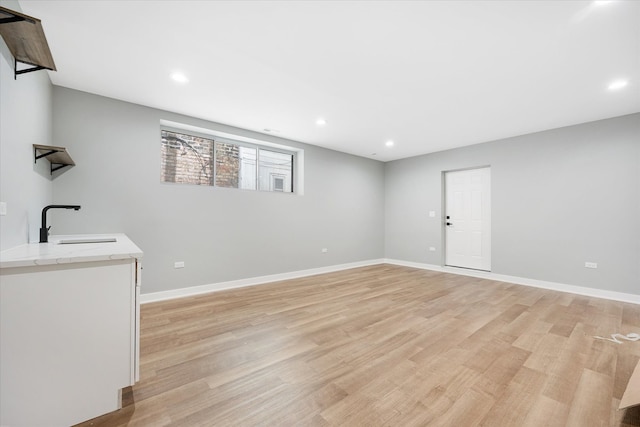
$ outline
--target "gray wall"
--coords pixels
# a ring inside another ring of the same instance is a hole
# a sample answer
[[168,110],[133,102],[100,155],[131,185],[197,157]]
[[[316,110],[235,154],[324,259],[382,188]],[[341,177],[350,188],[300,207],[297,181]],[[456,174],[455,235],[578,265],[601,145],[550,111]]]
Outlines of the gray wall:
[[[147,293],[379,258],[384,257],[384,164],[379,162],[145,107],[55,86],[53,104],[54,118],[53,133],[56,143],[67,147],[77,165],[55,179],[53,192],[55,203],[82,204],[81,211],[51,211],[52,234],[102,233],[125,232],[145,251],[143,293]],[[160,123],[162,119],[303,148],[305,152],[304,196],[212,187],[160,183]],[[174,261],[185,261],[186,269],[173,269]],[[328,253],[320,253],[326,246]]]
[[[52,86],[46,71],[41,71],[24,74],[14,80],[13,66],[14,60],[3,39],[0,38],[0,201],[7,203],[7,216],[0,216],[0,250],[7,249],[33,240],[37,242],[39,238],[40,216],[41,209],[52,201],[52,185],[49,172],[49,163],[45,160],[40,160],[34,165],[33,149],[32,144],[51,144],[51,130],[52,124],[51,109]],[[22,11],[16,1],[1,1],[0,5],[13,10]]]
[[[442,175],[444,171],[490,165],[492,176],[492,269],[494,273],[621,292],[640,294],[640,114],[626,116],[511,138],[387,163],[385,167],[385,195],[386,199],[385,254],[387,258],[438,265],[443,263],[443,230]],[[585,261],[598,262],[598,269],[585,269]],[[429,209],[437,212],[437,218],[428,218]],[[428,252],[429,245],[437,248],[436,252]]]
[[[49,220],[55,234],[126,232],[145,250],[145,293],[384,257],[437,265],[442,265],[442,171],[489,165],[492,169],[492,260],[494,273],[638,294],[640,286],[640,113],[392,162],[386,164],[127,103],[52,86],[46,72],[35,72],[13,79],[13,58],[0,40],[0,200],[8,204],[8,215],[0,217],[0,245],[2,250],[37,239],[41,208],[50,203],[82,203],[82,211],[51,211]],[[163,119],[305,148],[305,196],[296,196],[216,188],[162,184],[159,180],[159,121]],[[33,143],[67,146],[78,165],[61,173],[51,182],[46,160],[33,164]],[[20,11],[16,1],[0,1],[0,5]],[[584,269],[585,260],[599,263],[598,270]],[[173,261],[186,261],[186,269],[173,270]],[[428,218],[429,209],[437,212],[437,218]],[[324,246],[330,250],[326,255],[319,252]]]

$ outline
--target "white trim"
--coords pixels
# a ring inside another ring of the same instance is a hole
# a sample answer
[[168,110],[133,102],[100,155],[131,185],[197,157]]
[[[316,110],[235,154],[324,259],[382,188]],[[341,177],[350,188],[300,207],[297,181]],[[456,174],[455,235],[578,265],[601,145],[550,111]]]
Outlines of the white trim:
[[374,259],[363,261],[277,274],[183,288],[140,295],[141,304],[192,296],[225,290],[245,287],[298,278],[362,267],[383,264],[389,264],[460,275],[480,278],[557,291],[635,304],[640,304],[640,295],[624,293],[532,279],[498,274],[488,272],[451,267],[391,259]]
[[384,259],[385,263],[435,271],[486,279],[551,290],[623,302],[635,304],[640,304],[640,295],[572,285],[513,276],[505,275],[482,271],[412,262],[392,259]]
[[385,263],[384,259],[376,259],[363,261],[290,272],[230,281],[204,285],[182,288],[173,290],[150,293],[141,295],[140,300],[141,304],[198,295],[225,290],[251,286],[304,277],[361,267],[376,265]]

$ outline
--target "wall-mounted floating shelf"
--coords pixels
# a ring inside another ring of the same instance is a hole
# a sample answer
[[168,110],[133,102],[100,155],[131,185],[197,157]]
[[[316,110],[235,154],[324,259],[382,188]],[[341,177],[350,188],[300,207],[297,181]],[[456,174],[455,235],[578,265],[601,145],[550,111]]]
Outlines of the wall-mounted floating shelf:
[[[14,79],[17,75],[44,69],[55,71],[56,69],[40,20],[35,18],[0,6],[0,33],[15,60],[14,65]],[[28,65],[33,67],[18,70],[18,62]]]
[[34,163],[41,158],[46,158],[51,163],[51,175],[55,171],[68,166],[75,166],[75,163],[70,156],[66,149],[67,148],[53,146],[33,144],[34,150]]

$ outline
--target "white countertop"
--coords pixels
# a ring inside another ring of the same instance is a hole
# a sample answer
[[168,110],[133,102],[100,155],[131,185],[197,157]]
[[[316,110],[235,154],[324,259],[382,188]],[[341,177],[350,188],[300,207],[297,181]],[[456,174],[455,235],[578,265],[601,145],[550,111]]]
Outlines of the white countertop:
[[[143,252],[124,234],[112,234],[72,235],[63,235],[49,236],[49,243],[32,243],[22,245],[9,249],[0,252],[0,268],[6,268],[75,263],[97,261],[102,261],[135,258],[142,258]],[[60,240],[93,239],[107,239],[115,237],[116,242],[60,244]]]

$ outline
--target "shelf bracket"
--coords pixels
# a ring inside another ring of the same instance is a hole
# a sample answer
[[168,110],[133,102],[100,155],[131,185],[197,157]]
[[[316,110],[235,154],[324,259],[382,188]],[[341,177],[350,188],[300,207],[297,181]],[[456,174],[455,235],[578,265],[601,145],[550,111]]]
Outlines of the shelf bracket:
[[[0,19],[0,24],[10,23],[14,22],[18,22],[27,20],[26,18],[12,14],[11,14],[12,16],[8,18],[4,18]],[[36,22],[29,20],[28,19],[29,22],[34,23]],[[4,12],[2,13],[6,13],[9,14],[11,13]]]
[[37,154],[37,150],[38,149],[34,148],[34,163],[38,163],[37,162],[38,159],[46,157],[52,154],[54,154],[59,152],[62,150],[52,150],[47,152],[40,155]]
[[51,163],[50,166],[50,171],[53,176],[53,172],[63,168],[66,167],[70,166],[72,165],[62,164],[56,164],[55,168],[54,165],[56,163]]
[[34,65],[15,59],[14,64],[14,80],[17,80],[17,75],[23,74],[31,72],[46,69],[48,68],[41,66],[33,66],[32,68],[28,68],[20,70],[17,69],[17,66],[18,62],[28,65]]

